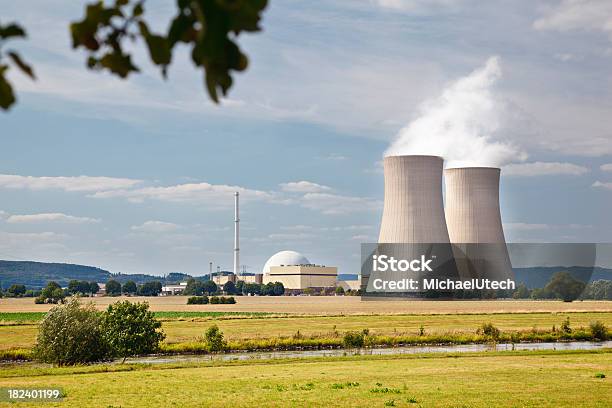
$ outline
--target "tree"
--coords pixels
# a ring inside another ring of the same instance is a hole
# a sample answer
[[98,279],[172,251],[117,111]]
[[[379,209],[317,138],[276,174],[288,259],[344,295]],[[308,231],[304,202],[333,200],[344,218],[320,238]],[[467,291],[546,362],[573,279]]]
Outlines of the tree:
[[112,279],[108,281],[107,282],[105,286],[106,294],[108,296],[117,296],[121,295],[121,284],[117,281]]
[[275,282],[274,284],[273,291],[273,295],[276,296],[280,296],[284,295],[285,289],[283,283],[279,282]]
[[223,286],[223,290],[226,294],[231,295],[235,294],[236,292],[236,285],[231,281],[227,281]]
[[244,292],[244,288],[245,282],[241,280],[238,280],[236,284],[236,293],[239,294],[243,294]]
[[517,288],[511,296],[515,299],[525,299],[529,298],[530,294],[530,292],[526,285],[524,283],[520,283]]
[[24,295],[26,291],[26,289],[25,285],[21,284],[14,284],[9,287],[7,291],[11,296],[20,297]]
[[202,296],[204,292],[204,284],[200,281],[197,280],[193,278],[189,278],[187,281],[187,284],[184,291],[183,290],[183,294],[188,295]]
[[124,282],[122,290],[124,294],[127,294],[132,295],[137,293],[137,286],[135,282],[131,280]]
[[570,302],[578,298],[584,290],[586,285],[585,283],[576,279],[568,272],[562,271],[554,274],[544,289],[553,293],[565,302]]
[[338,285],[335,289],[336,296],[337,295],[344,295],[345,292],[343,287],[339,286]]
[[203,282],[203,292],[209,295],[215,294],[218,290],[218,288],[216,284],[211,280],[208,280]]
[[99,292],[100,291],[100,287],[97,282],[91,281],[93,282],[89,282],[89,288],[88,292],[92,294],[93,295]]
[[209,352],[216,352],[223,351],[227,345],[224,339],[224,336],[216,324],[214,324],[206,330],[204,338],[204,342]]
[[[73,49],[82,48],[87,51],[86,67],[95,70],[106,70],[122,79],[141,70],[132,60],[132,53],[125,48],[133,48],[130,43],[144,43],[153,64],[160,67],[161,75],[166,78],[175,47],[181,42],[191,46],[190,58],[193,64],[204,72],[205,86],[211,99],[218,103],[220,93],[225,96],[232,85],[232,71],[244,71],[248,65],[248,60],[237,44],[237,37],[243,32],[256,32],[261,30],[260,23],[263,11],[267,5],[267,0],[177,0],[176,15],[169,21],[167,34],[160,34],[151,32],[145,11],[145,0],[116,0],[108,5],[103,1],[97,1],[87,4],[83,19],[71,23],[70,28]],[[33,70],[13,49],[0,54],[0,107],[7,110],[16,100],[11,85],[5,77],[10,67],[16,67],[31,78],[35,78]],[[26,32],[18,23],[0,26],[0,51],[7,39],[26,37]],[[12,64],[2,61],[6,56]]]
[[142,296],[157,296],[160,292],[161,294],[162,286],[161,282],[157,281],[149,281],[139,286],[138,291],[137,293]]
[[54,303],[54,304],[63,302],[65,296],[64,292],[58,283],[51,280],[41,292],[40,296],[36,299],[40,303]]
[[77,294],[85,295],[83,294],[91,293],[90,288],[90,284],[86,281],[71,280],[68,285],[68,292],[74,295]]
[[77,297],[72,299],[65,304],[52,308],[45,316],[40,324],[34,354],[37,359],[43,362],[56,364],[60,366],[89,363],[103,360],[109,357],[109,347],[103,335],[101,326],[102,314],[96,310],[92,304],[82,307]]
[[164,331],[159,330],[162,323],[155,319],[154,315],[149,309],[148,303],[132,303],[128,301],[124,301],[115,303],[109,306],[104,316],[103,327],[103,331],[106,339],[114,355],[123,357],[123,361],[130,356],[152,353],[158,349],[160,343],[165,337]]

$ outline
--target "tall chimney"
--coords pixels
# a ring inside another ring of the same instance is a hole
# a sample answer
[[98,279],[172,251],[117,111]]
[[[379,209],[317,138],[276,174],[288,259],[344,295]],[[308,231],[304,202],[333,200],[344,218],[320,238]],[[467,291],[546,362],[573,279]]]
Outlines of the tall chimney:
[[[512,277],[512,271],[505,240],[500,213],[499,194],[500,169],[489,167],[447,168],[444,173],[445,177],[446,205],[445,210],[449,236],[457,251],[462,251],[462,254],[455,254],[459,266],[463,276],[479,277],[481,275],[491,278],[503,279]],[[460,263],[461,257],[466,262]]]
[[234,249],[234,265],[233,270],[236,277],[239,273],[239,221],[240,223],[239,214],[239,192],[235,192],[234,197],[235,195],[235,221],[234,219],[235,226]]

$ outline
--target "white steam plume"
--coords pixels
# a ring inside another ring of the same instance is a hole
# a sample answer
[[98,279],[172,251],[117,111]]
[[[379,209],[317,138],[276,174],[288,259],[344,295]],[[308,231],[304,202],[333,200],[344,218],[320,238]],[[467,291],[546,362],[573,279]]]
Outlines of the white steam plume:
[[503,128],[505,106],[493,92],[493,86],[502,74],[498,57],[494,56],[489,58],[484,66],[450,84],[439,97],[420,105],[418,117],[399,131],[396,139],[386,151],[384,156],[407,155],[435,155],[444,157],[447,167],[491,166],[499,167],[510,162],[526,159],[526,154],[513,144],[500,139],[500,134]]

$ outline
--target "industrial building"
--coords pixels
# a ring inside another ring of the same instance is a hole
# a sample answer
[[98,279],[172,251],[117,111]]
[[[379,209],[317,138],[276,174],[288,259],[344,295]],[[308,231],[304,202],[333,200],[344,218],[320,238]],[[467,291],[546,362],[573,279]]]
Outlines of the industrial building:
[[301,291],[309,288],[314,289],[324,289],[336,287],[338,272],[337,267],[331,267],[313,264],[303,255],[295,251],[280,251],[269,258],[265,264],[262,271],[264,284],[272,282],[281,282],[286,289],[293,291]]

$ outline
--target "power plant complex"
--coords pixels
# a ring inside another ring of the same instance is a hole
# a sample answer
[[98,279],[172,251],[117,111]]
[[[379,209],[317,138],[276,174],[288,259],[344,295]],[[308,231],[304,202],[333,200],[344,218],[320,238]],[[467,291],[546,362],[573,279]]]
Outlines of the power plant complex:
[[[488,278],[493,279],[507,279],[512,277],[512,269],[506,245],[501,219],[499,199],[500,169],[492,167],[470,167],[445,169],[443,157],[427,155],[402,155],[384,157],[384,202],[378,242],[376,251],[390,253],[399,258],[416,258],[427,255],[437,259],[435,275],[440,277],[458,279]],[[271,256],[262,268],[261,273],[249,274],[240,273],[239,254],[239,192],[234,195],[235,200],[233,273],[219,278],[219,283],[240,279],[246,282],[265,283],[281,282],[288,291],[302,291],[309,288],[325,290],[339,285],[337,268],[312,263],[299,252],[287,250],[281,251]],[[354,281],[350,287],[357,290],[359,281]],[[364,276],[365,286],[369,276]]]

